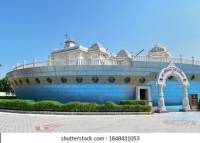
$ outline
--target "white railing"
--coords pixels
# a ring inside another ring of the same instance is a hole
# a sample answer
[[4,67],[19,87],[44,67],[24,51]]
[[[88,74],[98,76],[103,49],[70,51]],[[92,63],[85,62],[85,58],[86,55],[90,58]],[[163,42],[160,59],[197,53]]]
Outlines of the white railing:
[[133,61],[140,61],[155,62],[169,62],[171,61],[175,63],[190,64],[196,65],[200,65],[200,61],[196,61],[193,56],[192,59],[183,59],[181,55],[180,58],[176,58],[172,57],[168,58],[164,57],[152,57],[142,56],[138,56],[136,57],[135,57]]
[[36,59],[34,59],[34,62],[29,64],[25,64],[25,62],[21,65],[16,64],[16,67],[13,67],[13,70],[15,70],[34,67],[51,66],[58,66],[75,65],[114,65],[129,66],[131,65],[131,61],[129,60],[120,59],[122,60],[117,59],[119,60],[113,59],[87,59],[71,60],[52,60],[40,62],[36,62]]
[[[16,64],[16,67],[13,67],[13,70],[17,70],[19,69],[36,67],[49,66],[58,66],[75,65],[116,65],[127,66],[131,66],[132,64],[133,63],[129,60],[119,59],[87,59],[71,60],[65,59],[67,60],[51,60],[40,62],[36,62],[36,59],[34,59],[33,63],[26,64],[25,60],[22,65],[20,65]],[[195,61],[194,57],[191,58],[193,59],[183,59],[180,55],[180,58],[176,58],[170,57],[172,58],[160,57],[154,57],[140,56],[136,56],[138,57],[134,57],[133,62],[136,61],[154,62],[169,62],[171,61],[175,63],[190,64],[196,65],[200,65],[200,61]]]

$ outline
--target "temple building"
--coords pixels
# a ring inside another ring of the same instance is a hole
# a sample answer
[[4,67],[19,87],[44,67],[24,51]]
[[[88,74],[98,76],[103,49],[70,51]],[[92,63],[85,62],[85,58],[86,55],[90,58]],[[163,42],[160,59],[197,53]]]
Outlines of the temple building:
[[75,39],[66,37],[65,46],[61,49],[51,52],[47,61],[38,61],[34,58],[33,62],[28,64],[24,61],[22,65],[17,64],[7,75],[13,87],[16,94],[19,99],[31,99],[36,101],[47,100],[55,100],[64,103],[75,101],[104,103],[107,101],[111,101],[118,103],[122,100],[147,100],[149,105],[158,106],[159,110],[164,111],[166,110],[165,105],[182,105],[182,109],[188,110],[192,108],[190,105],[190,97],[196,97],[198,101],[198,94],[200,94],[200,61],[196,61],[194,58],[190,59],[185,59],[181,56],[177,58],[173,57],[166,47],[159,44],[157,44],[144,55],[135,55],[123,48],[116,54],[110,52],[99,43],[97,42],[90,47],[86,47],[81,45],[77,45]]

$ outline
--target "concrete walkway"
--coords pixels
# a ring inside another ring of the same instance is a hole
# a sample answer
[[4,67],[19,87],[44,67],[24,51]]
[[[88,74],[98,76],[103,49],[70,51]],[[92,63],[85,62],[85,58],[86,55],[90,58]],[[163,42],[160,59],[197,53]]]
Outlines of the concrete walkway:
[[60,133],[117,133],[200,133],[200,112],[173,112],[161,114],[156,114],[156,113],[149,115],[52,115],[30,114],[24,114],[10,113],[0,112],[0,132],[3,133],[41,133],[45,132]]

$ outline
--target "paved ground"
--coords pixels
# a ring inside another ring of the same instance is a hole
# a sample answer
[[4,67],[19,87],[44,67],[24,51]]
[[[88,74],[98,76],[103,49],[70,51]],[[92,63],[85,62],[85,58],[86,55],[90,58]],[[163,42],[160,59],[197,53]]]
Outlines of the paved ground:
[[40,133],[44,132],[65,133],[108,133],[106,132],[115,133],[134,133],[132,132],[141,133],[166,133],[164,132],[171,133],[200,133],[200,112],[173,112],[160,114],[144,115],[49,115],[21,114],[0,112],[0,132],[3,133],[15,132],[20,133],[26,133],[30,132],[33,133],[35,132]]

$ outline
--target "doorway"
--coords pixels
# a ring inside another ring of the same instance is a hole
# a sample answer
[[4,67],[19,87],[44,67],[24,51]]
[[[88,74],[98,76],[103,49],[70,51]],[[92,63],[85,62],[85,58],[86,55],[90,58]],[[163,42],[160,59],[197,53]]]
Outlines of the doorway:
[[151,99],[152,101],[151,92],[151,87],[149,86],[139,86],[137,87],[137,91],[136,95],[137,95],[136,99],[139,100],[147,100],[147,103],[152,106],[152,102]]
[[140,89],[140,100],[148,100],[148,89]]

